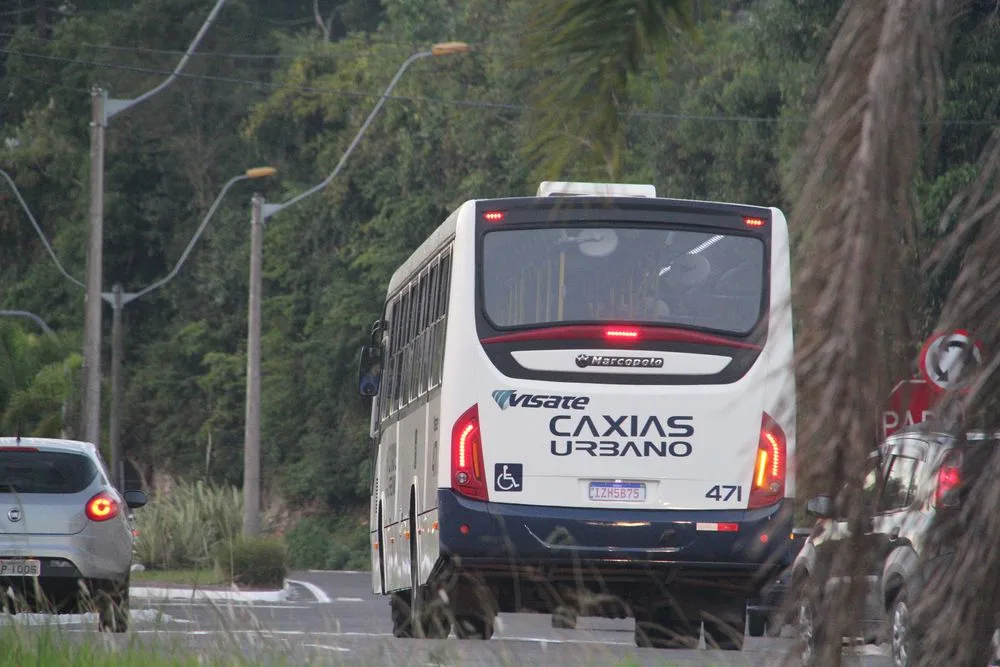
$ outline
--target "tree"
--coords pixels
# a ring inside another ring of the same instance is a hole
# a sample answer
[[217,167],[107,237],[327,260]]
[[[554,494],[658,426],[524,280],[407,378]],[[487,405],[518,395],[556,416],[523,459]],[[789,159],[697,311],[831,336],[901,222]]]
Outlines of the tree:
[[648,53],[662,54],[680,31],[691,29],[690,0],[623,0],[615,2],[604,0],[548,0],[537,3],[529,18],[523,47],[525,61],[536,65],[540,71],[529,98],[536,109],[532,135],[525,149],[540,178],[558,178],[576,161],[575,169],[591,179],[602,173],[603,178],[614,181],[621,176],[626,133],[623,117],[629,106],[629,81],[640,69]]

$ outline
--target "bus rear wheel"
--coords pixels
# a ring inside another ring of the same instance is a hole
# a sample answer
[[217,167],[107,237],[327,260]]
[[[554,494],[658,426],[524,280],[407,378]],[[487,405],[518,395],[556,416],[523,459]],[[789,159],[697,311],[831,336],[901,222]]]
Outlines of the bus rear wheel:
[[634,610],[635,623],[634,638],[637,647],[687,649],[697,648],[700,629],[697,624],[686,618],[670,603],[645,606]]
[[411,599],[410,591],[401,591],[390,595],[390,602],[391,618],[393,630],[393,636],[397,638],[410,638],[414,637],[413,621]]
[[455,624],[455,628],[456,636],[460,639],[480,639],[485,640],[489,639],[493,636],[495,629],[495,623],[493,618],[488,618],[481,614],[463,614],[456,615]]

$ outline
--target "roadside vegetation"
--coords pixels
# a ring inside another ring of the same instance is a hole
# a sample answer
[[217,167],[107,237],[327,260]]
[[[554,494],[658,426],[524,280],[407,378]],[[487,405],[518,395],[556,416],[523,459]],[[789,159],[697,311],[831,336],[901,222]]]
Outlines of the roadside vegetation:
[[135,513],[136,536],[135,559],[147,569],[137,579],[170,583],[233,583],[246,586],[282,588],[290,557],[285,540],[279,535],[264,535],[250,539],[242,537],[242,492],[234,487],[218,486],[200,481],[192,483],[181,481],[159,489],[153,494],[148,505]]

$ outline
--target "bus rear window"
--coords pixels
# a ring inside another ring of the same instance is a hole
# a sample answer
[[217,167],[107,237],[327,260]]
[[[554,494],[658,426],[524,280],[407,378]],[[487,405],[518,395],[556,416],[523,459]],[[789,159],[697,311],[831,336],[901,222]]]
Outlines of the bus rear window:
[[558,323],[610,321],[678,325],[742,335],[751,332],[760,317],[765,295],[765,248],[761,240],[752,236],[678,230],[667,227],[562,227],[555,228],[499,229],[485,233],[482,252],[483,312],[495,328],[504,329],[550,325]]

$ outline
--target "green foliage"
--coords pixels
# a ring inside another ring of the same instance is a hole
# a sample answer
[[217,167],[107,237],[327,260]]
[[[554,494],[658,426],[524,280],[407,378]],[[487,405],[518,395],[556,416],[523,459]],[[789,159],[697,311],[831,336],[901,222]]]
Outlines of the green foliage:
[[288,556],[286,544],[279,537],[266,535],[254,537],[240,536],[230,539],[224,540],[218,544],[214,552],[215,567],[223,576],[237,584],[254,587],[283,587],[288,567]]
[[28,333],[19,325],[0,319],[0,428],[9,433],[19,432],[23,435],[59,437],[72,413],[67,414],[67,408],[75,394],[74,388],[79,376],[83,358],[77,353],[69,351],[69,346],[58,338]]
[[290,566],[294,569],[337,569],[370,570],[370,543],[367,523],[359,521],[348,516],[337,517],[329,516],[310,516],[299,520],[285,536],[290,551]]
[[147,505],[135,511],[135,522],[139,533],[136,545],[136,559],[150,569],[178,569],[211,567],[220,544],[230,542],[242,530],[242,493],[238,488],[218,486],[200,481],[193,482],[182,481],[172,488],[154,493]]
[[330,664],[297,652],[290,653],[284,645],[279,651],[262,645],[248,655],[235,647],[235,635],[229,635],[224,645],[185,650],[172,641],[158,642],[135,641],[113,642],[81,640],[78,634],[69,634],[57,623],[45,624],[27,629],[14,623],[4,623],[0,628],[0,651],[7,665],[36,665],[48,667],[90,667],[97,664],[106,667],[132,667],[137,664],[146,667],[235,667],[244,665],[251,667],[264,663],[277,666]]
[[615,181],[621,176],[626,129],[623,114],[629,107],[629,78],[639,73],[645,56],[652,52],[662,55],[667,44],[674,40],[676,30],[690,28],[690,0],[622,0],[618,2],[603,0],[543,0],[536,3],[528,21],[524,47],[527,60],[542,70],[530,97],[538,110],[532,138],[526,145],[528,157],[538,164],[537,174],[543,177],[553,177],[564,172],[568,164],[576,157],[595,166],[589,177]]

